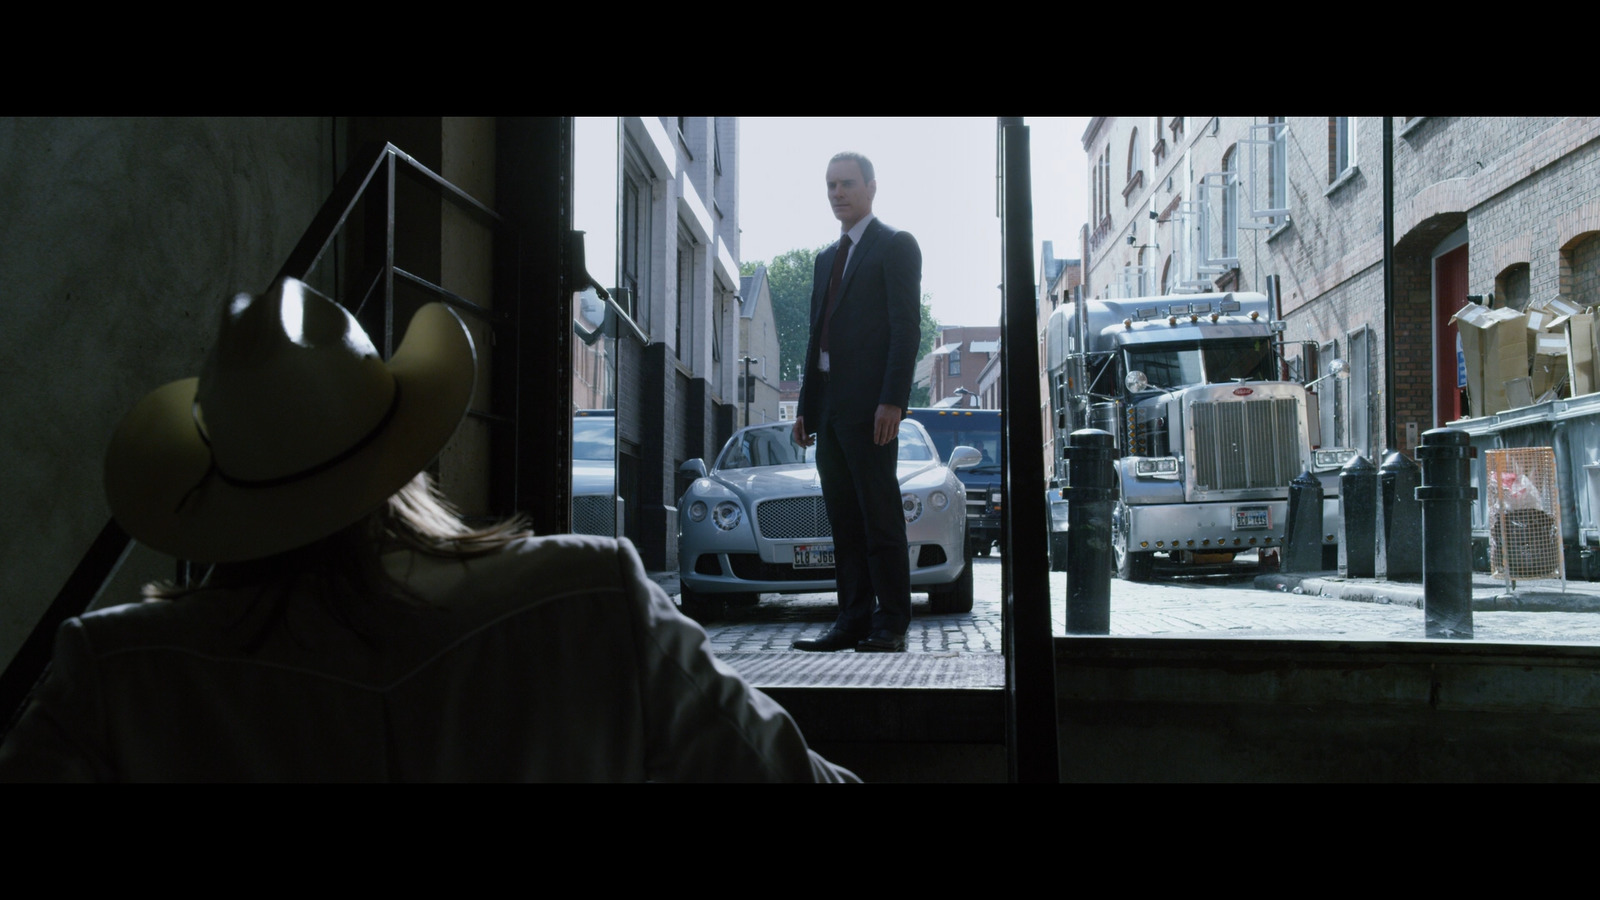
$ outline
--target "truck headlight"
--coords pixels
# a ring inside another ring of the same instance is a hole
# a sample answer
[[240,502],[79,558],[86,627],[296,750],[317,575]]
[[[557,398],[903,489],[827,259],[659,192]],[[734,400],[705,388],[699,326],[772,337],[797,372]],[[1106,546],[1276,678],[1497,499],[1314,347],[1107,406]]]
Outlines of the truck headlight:
[[1134,463],[1135,473],[1137,477],[1166,478],[1170,479],[1178,477],[1180,469],[1178,460],[1172,457],[1137,458]]
[[1332,448],[1330,449],[1320,449],[1313,451],[1313,467],[1319,471],[1340,468],[1356,456],[1357,451],[1352,448]]
[[712,520],[720,530],[729,531],[738,526],[742,518],[742,509],[738,504],[732,501],[723,501],[716,506],[712,513]]
[[916,494],[908,492],[902,495],[902,503],[905,520],[908,525],[919,519],[923,511],[923,502]]

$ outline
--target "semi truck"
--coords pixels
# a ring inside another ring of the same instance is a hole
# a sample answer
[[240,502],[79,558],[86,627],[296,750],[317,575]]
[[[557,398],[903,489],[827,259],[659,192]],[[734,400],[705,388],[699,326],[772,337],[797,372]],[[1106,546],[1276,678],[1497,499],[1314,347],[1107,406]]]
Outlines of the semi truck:
[[1228,570],[1253,551],[1259,564],[1271,564],[1284,540],[1290,482],[1306,470],[1318,477],[1324,489],[1320,536],[1325,568],[1338,557],[1338,471],[1354,454],[1353,449],[1321,447],[1314,386],[1286,377],[1282,321],[1274,319],[1269,297],[1259,293],[1239,292],[1121,299],[1078,299],[1062,303],[1048,320],[1045,351],[1055,438],[1055,472],[1047,494],[1052,501],[1052,555],[1061,556],[1066,518],[1060,489],[1069,485],[1068,463],[1061,453],[1074,431],[1091,427],[1111,433],[1116,448],[1112,554],[1118,578],[1147,581],[1156,571],[1198,573]]

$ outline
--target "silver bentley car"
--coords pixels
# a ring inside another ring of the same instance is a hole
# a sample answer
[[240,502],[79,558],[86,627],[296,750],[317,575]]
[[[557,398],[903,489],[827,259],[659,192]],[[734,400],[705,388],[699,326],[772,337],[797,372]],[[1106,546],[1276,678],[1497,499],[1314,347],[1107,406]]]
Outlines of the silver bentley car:
[[[702,459],[691,459],[679,471],[693,480],[679,502],[679,564],[681,596],[685,613],[698,618],[714,616],[725,606],[753,606],[763,593],[799,593],[835,590],[834,544],[812,449],[793,443],[790,422],[748,427],[732,435],[708,473]],[[898,473],[907,532],[913,590],[927,591],[934,613],[970,612],[973,604],[973,580],[965,547],[966,507],[962,483],[953,471],[980,463],[981,453],[970,447],[954,447],[949,462],[942,462],[933,441],[921,425],[909,419],[900,423]]]

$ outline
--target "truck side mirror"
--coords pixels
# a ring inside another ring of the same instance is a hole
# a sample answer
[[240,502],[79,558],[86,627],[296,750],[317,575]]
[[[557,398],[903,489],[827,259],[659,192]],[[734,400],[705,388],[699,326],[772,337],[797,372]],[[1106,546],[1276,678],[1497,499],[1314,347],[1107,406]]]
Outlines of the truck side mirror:
[[979,464],[982,460],[982,453],[974,447],[964,445],[955,447],[952,451],[947,465],[951,470],[970,468]]

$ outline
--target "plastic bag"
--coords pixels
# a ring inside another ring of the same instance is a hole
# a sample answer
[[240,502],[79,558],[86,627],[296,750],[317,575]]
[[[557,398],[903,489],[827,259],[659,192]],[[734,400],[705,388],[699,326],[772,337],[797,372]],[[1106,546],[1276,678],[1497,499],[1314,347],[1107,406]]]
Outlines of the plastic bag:
[[1526,510],[1538,510],[1543,508],[1542,498],[1538,489],[1525,474],[1501,471],[1498,476],[1500,483],[1497,508],[1501,511]]

